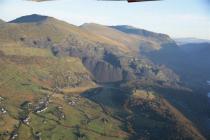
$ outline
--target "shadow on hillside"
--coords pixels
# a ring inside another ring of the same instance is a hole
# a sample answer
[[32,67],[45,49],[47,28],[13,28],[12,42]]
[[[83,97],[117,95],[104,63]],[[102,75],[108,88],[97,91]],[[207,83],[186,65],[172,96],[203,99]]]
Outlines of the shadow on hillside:
[[[120,126],[121,129],[126,132],[130,133],[128,129],[129,129],[128,126],[126,119],[127,116],[128,118],[128,112],[125,111],[124,106],[125,103],[128,99],[129,95],[129,91],[123,91],[122,89],[111,87],[96,87],[98,88],[93,88],[82,93],[81,96],[86,98],[98,104],[101,108],[105,114],[121,122],[122,122],[122,126]],[[130,138],[134,136],[130,136]]]
[[129,91],[123,91],[122,89],[113,87],[96,87],[98,88],[93,88],[81,94],[81,96],[82,96],[89,99],[89,100],[93,101],[102,106],[105,108],[109,108],[109,109],[114,111],[117,112],[123,112],[123,106],[125,102],[128,98],[129,94]]
[[[138,134],[134,134],[130,132],[128,124],[132,123],[133,127],[135,126],[136,130],[134,131],[141,132],[138,130],[146,130],[149,125],[147,126],[137,125],[139,120],[139,117],[142,118],[142,113],[145,114],[143,113],[149,114],[149,113],[153,114],[152,116],[156,119],[158,117],[154,117],[154,115],[155,114],[151,112],[139,112],[140,108],[137,108],[137,109],[133,115],[134,118],[134,122],[131,120],[128,121],[126,118],[128,118],[129,114],[125,109],[124,107],[125,103],[129,98],[130,94],[129,91],[124,91],[121,89],[109,86],[104,86],[106,87],[99,87],[88,90],[81,94],[81,96],[86,98],[100,105],[104,113],[110,116],[115,119],[119,120],[122,124],[121,129],[131,134],[129,138],[129,140],[135,140],[138,136]],[[200,130],[203,126],[204,128],[203,124],[199,124],[199,123],[203,123],[202,118],[206,117],[207,110],[205,102],[205,99],[204,99],[196,94],[191,92],[167,88],[153,88],[152,90],[159,94],[159,95],[163,97],[168,101],[176,108],[180,111],[189,119],[193,122],[195,122],[195,124]],[[159,131],[159,135],[163,132],[162,137],[163,135],[164,137],[164,132],[160,127],[157,131]],[[154,136],[156,136],[156,131],[152,129],[151,131]],[[142,122],[141,120],[140,124],[144,124],[148,122]],[[202,130],[203,133],[206,133],[205,130]],[[200,118],[202,119],[197,119]]]
[[204,89],[206,88],[205,83],[210,77],[209,70],[210,72],[210,60],[209,62],[210,57],[209,52],[210,54],[210,44],[189,44],[184,46],[176,47],[164,47],[159,50],[143,54],[145,55],[153,62],[157,64],[164,65],[171,69],[172,70],[177,74],[180,76],[181,80],[187,84],[189,86],[195,88],[200,88]]

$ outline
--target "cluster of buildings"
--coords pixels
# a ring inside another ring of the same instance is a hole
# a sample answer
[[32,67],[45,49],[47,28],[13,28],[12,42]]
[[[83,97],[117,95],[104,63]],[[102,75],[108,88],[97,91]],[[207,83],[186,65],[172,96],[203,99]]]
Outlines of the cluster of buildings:
[[44,111],[48,108],[49,100],[49,96],[48,96],[46,97],[45,97],[39,100],[38,104],[35,106],[34,111],[34,112],[39,113],[40,113]]

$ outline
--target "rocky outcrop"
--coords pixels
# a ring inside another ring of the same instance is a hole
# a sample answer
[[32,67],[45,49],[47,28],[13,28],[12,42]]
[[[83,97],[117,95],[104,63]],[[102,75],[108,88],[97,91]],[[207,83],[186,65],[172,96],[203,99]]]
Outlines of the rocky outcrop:
[[83,61],[83,63],[95,77],[96,81],[99,82],[103,83],[114,82],[122,81],[123,79],[123,70],[120,68],[112,65],[106,62],[101,60],[97,60],[88,58],[84,58]]

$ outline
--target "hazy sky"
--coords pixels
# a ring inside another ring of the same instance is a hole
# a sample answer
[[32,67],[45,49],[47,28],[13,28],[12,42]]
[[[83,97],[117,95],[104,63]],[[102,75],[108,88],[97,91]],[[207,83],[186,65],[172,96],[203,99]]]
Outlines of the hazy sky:
[[82,24],[86,22],[94,22],[107,25],[131,25],[153,31],[158,32],[166,33],[173,37],[193,37],[206,39],[210,39],[210,6],[208,3],[209,0],[167,0],[155,2],[134,3],[130,4],[126,2],[111,2],[107,1],[105,2],[93,0],[60,0],[40,3],[21,0],[0,0],[0,19],[7,21],[11,20],[24,15],[35,14],[33,13],[51,16],[64,20],[70,23],[78,25]]

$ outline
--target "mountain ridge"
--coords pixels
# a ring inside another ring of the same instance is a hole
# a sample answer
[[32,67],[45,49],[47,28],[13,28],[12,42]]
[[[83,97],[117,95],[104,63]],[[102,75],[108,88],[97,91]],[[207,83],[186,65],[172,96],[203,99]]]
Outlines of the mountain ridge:
[[176,43],[167,35],[158,33],[156,33],[149,31],[140,29],[130,26],[126,25],[122,26],[108,26],[90,23],[91,24],[86,23],[81,26],[79,26],[95,34],[99,35],[104,36],[111,39],[116,41],[120,41],[122,43],[126,46],[128,46],[128,48],[134,52],[140,52],[156,50],[160,49],[163,47],[172,46],[177,47]]
[[169,37],[171,36],[161,33],[157,33],[143,29],[137,28],[132,26],[126,25],[118,25],[116,26],[110,26],[110,27],[118,30],[128,34],[135,35],[142,37],[144,37],[154,41],[160,44],[160,46],[164,47],[167,46],[172,46],[172,45],[176,47],[176,45],[175,41],[171,38]]
[[114,26],[110,26],[108,27],[114,28],[123,32],[130,34],[143,35],[147,36],[151,36],[155,34],[162,35],[168,37],[170,36],[167,35],[162,33],[158,33],[151,31],[139,28],[129,25],[116,25]]
[[202,39],[190,37],[186,37],[184,38],[174,38],[174,39],[177,43],[179,45],[183,45],[191,43],[199,43],[197,44],[202,43],[210,43],[210,40],[208,39]]
[[50,18],[52,18],[52,17],[35,14],[31,14],[33,15],[28,15],[17,18],[9,22],[10,23],[28,23],[39,22],[43,22]]

